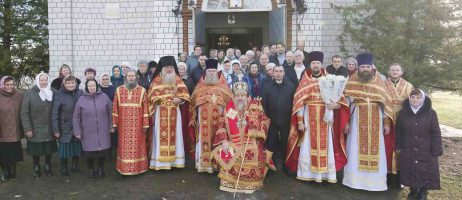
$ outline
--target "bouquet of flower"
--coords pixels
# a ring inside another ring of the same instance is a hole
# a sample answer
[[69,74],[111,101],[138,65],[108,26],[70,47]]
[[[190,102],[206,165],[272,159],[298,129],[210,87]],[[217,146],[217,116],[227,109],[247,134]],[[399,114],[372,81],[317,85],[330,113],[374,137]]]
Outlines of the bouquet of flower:
[[[321,97],[325,103],[331,103],[338,102],[341,98],[343,94],[343,92],[347,82],[347,78],[343,76],[337,76],[329,74],[325,76],[318,78]],[[333,110],[330,110],[326,108],[325,114],[324,115],[323,120],[329,123],[333,123]]]

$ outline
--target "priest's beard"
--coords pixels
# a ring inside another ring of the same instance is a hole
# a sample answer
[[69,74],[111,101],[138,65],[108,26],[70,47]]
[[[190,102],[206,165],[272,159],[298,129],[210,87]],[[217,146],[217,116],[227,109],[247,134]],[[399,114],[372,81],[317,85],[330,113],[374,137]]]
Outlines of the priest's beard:
[[176,79],[175,73],[166,73],[162,74],[162,84],[165,85],[175,85],[175,77]]
[[137,85],[137,84],[136,80],[127,80],[126,84],[125,82],[125,87],[129,89],[130,90],[134,89]]
[[359,72],[358,70],[357,77],[358,75],[358,80],[363,83],[367,83],[371,81],[373,77],[373,76],[372,72],[368,71]]
[[235,103],[236,109],[241,112],[244,111],[244,110],[247,106],[247,99],[239,99],[241,98],[237,99],[236,98]]
[[218,75],[216,74],[217,75],[212,75],[206,74],[204,81],[206,85],[216,85],[218,82]]

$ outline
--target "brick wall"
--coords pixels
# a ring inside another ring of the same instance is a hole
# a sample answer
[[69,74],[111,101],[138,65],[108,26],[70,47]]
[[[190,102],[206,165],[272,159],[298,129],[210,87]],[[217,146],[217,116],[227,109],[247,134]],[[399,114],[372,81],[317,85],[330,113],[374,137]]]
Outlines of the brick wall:
[[[73,0],[71,5],[71,0],[48,0],[49,22],[50,62],[50,72],[52,77],[57,77],[59,66],[64,63],[70,64],[76,77],[83,77],[83,71],[88,67],[96,67],[98,75],[104,72],[109,72],[113,65],[119,64],[123,61],[128,61],[135,66],[138,60],[156,60],[165,55],[176,55],[181,47],[182,29],[182,17],[175,18],[171,10],[176,6],[176,1],[168,0]],[[107,3],[119,4],[119,18],[111,19],[106,19],[106,7]]]
[[305,51],[323,51],[325,55],[324,58],[324,62],[330,64],[330,58],[336,54],[340,54],[340,44],[337,38],[342,32],[343,25],[341,17],[337,14],[335,9],[331,7],[331,3],[337,6],[341,6],[350,5],[356,2],[356,0],[304,0],[308,8],[307,12],[304,14],[299,14],[295,11],[292,16],[292,41],[291,45],[295,50],[297,40],[305,40]]

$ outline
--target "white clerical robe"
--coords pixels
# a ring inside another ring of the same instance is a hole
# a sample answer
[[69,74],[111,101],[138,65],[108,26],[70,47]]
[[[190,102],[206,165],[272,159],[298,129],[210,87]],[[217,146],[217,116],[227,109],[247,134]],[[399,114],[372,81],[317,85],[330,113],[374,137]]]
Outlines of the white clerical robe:
[[[358,148],[359,144],[358,145],[359,138],[358,140],[359,133],[358,128],[358,118],[359,112],[356,105],[351,104],[350,108],[353,112],[350,119],[350,131],[347,137],[346,147],[346,151],[348,162],[344,168],[344,173],[343,184],[347,186],[355,189],[359,189],[371,191],[383,191],[387,190],[387,165],[383,132],[383,121],[379,122],[380,126],[379,143],[379,170],[376,172],[370,172],[359,170],[358,157],[359,152]],[[383,119],[383,112],[379,105],[379,119]]]
[[183,138],[182,126],[181,113],[179,108],[177,108],[177,116],[175,142],[176,145],[175,152],[176,159],[171,162],[159,162],[160,152],[160,148],[159,141],[160,143],[159,129],[159,118],[160,120],[159,111],[159,105],[157,105],[156,108],[154,120],[155,121],[154,125],[153,134],[152,145],[150,165],[150,169],[160,170],[163,169],[171,169],[172,167],[181,168],[185,168],[185,156]]

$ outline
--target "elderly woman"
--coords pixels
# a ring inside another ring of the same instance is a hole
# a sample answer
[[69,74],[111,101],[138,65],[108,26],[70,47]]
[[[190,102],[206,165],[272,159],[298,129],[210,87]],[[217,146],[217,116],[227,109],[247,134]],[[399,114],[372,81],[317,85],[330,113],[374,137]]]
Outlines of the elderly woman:
[[411,187],[408,199],[426,199],[427,195],[427,190],[434,189],[440,189],[440,179],[438,159],[443,153],[440,128],[436,112],[432,108],[432,103],[429,97],[420,89],[415,89],[410,92],[410,97],[403,102],[402,110],[398,114],[396,129],[396,147],[399,154],[399,167],[401,184]]
[[23,135],[20,119],[21,103],[23,96],[23,94],[15,88],[15,80],[10,76],[4,76],[0,81],[0,116],[2,116],[0,119],[0,165],[3,172],[2,180],[13,179],[17,177],[16,166],[17,162],[23,161],[23,155],[20,141]]
[[45,172],[46,176],[52,176],[53,174],[51,166],[51,154],[57,151],[57,145],[51,129],[51,115],[53,95],[53,91],[50,87],[49,76],[42,72],[35,77],[35,86],[25,92],[22,100],[21,111],[21,120],[24,132],[27,138],[27,153],[33,157],[33,174],[34,178],[39,178],[41,174],[39,162],[40,162],[40,156],[45,156]]
[[146,89],[146,91],[148,90],[152,80],[152,76],[153,74],[148,69],[148,64],[146,61],[142,60],[140,61],[139,61],[137,65],[139,69],[138,68],[137,74],[138,80],[138,84]]
[[51,126],[55,137],[58,138],[58,145],[59,143],[58,154],[60,159],[61,173],[62,176],[69,176],[68,159],[72,159],[71,170],[73,172],[79,172],[78,163],[79,157],[81,156],[82,150],[81,142],[73,136],[73,124],[72,126],[74,108],[77,101],[83,93],[76,85],[76,77],[69,75],[64,78],[62,86],[60,91],[55,93],[52,105],[52,112],[51,116],[52,122]]
[[[116,89],[111,83],[109,80],[109,76],[107,73],[103,73],[100,77],[101,82],[100,84],[100,88],[102,92],[108,96],[111,101],[112,102],[113,102],[115,94]],[[112,160],[112,152],[117,148],[118,144],[118,135],[117,131],[114,131],[111,135],[111,148],[109,149],[108,156],[108,160]]]
[[120,66],[122,70],[122,75],[125,76],[128,71],[132,68],[130,63],[126,61],[122,62]]
[[122,68],[120,66],[116,65],[112,67],[112,76],[110,77],[111,83],[115,88],[116,88],[124,84],[124,76],[120,73],[122,73]]
[[177,63],[178,67],[179,74],[186,86],[187,86],[189,94],[191,95],[194,89],[194,84],[192,78],[188,76],[187,71],[187,67],[186,63],[182,62]]
[[[98,83],[94,80],[88,80],[85,85],[85,93],[79,99],[76,104],[73,116],[73,122],[74,134],[76,138],[81,139],[85,156],[87,157],[87,163],[89,170],[89,177],[93,179],[96,177],[99,178],[104,178],[105,175],[104,170],[104,163],[109,151],[110,146],[111,148],[110,139],[110,132],[114,131],[112,127],[112,103],[109,98],[105,94],[98,90]],[[94,169],[94,163],[96,158],[98,168],[96,172]]]
[[[59,72],[59,77],[53,80],[51,84],[51,87],[56,90],[60,90],[62,83],[63,79],[68,75],[72,74],[70,67],[66,64],[64,64],[60,67]],[[77,77],[76,82],[77,80],[77,86],[79,86],[81,82]]]
[[351,76],[356,72],[358,66],[357,65],[357,60],[353,57],[349,57],[349,58],[345,60],[345,64],[347,67],[347,69],[350,77]]

